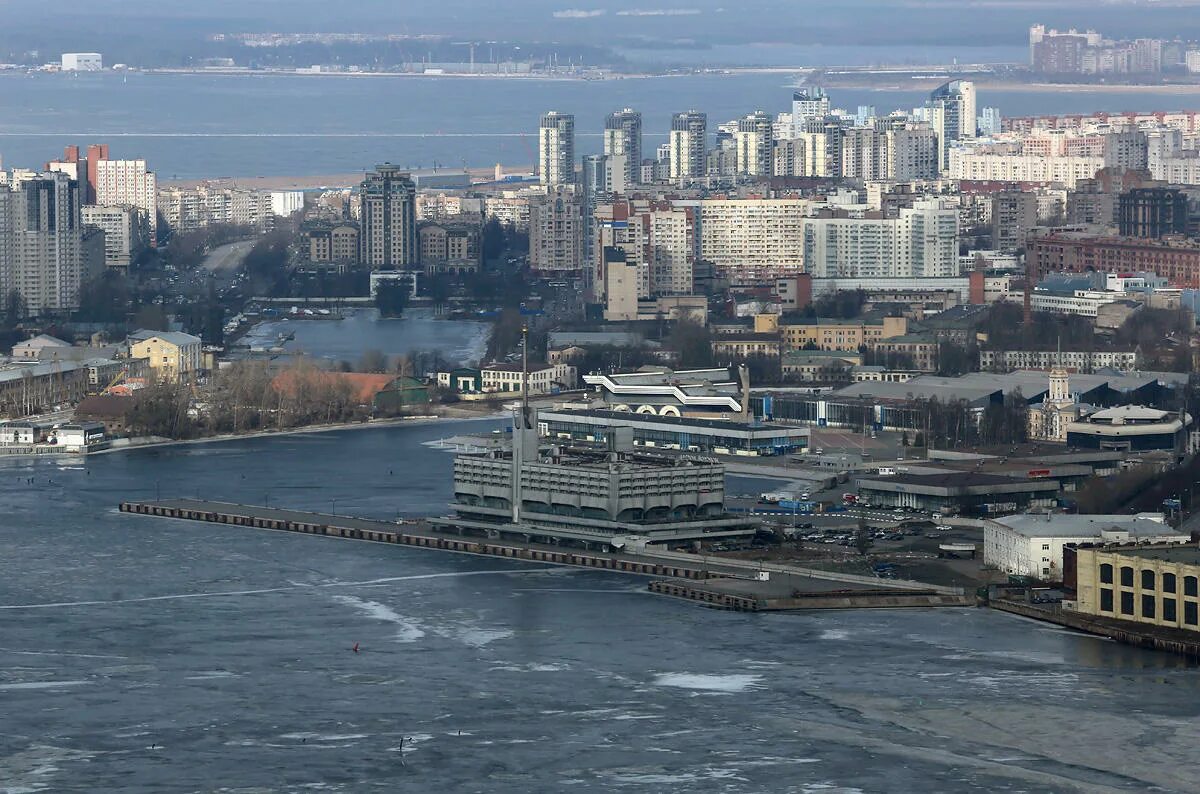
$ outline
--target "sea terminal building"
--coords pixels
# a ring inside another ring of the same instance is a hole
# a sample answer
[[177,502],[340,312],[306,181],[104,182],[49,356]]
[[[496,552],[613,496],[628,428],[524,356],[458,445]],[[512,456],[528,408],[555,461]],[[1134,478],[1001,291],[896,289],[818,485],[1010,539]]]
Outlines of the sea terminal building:
[[724,505],[724,467],[714,460],[673,458],[635,451],[630,428],[616,428],[609,434],[606,449],[599,451],[540,446],[534,430],[514,430],[512,447],[458,455],[454,462],[454,516],[433,520],[435,525],[498,536],[515,535],[526,539],[608,546],[634,542],[681,544],[697,540],[754,535],[755,525],[744,517],[730,516]]
[[627,427],[632,429],[634,445],[644,447],[707,454],[762,456],[782,455],[802,451],[809,447],[809,428],[774,423],[746,422],[729,419],[706,419],[604,410],[543,410],[538,412],[538,429],[541,436],[553,440],[581,442],[606,442],[615,427]]

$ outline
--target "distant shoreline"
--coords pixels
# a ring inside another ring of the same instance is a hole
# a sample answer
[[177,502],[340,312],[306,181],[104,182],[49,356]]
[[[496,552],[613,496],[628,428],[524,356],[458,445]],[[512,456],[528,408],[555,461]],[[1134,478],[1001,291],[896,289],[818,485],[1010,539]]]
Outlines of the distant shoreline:
[[[379,429],[403,426],[422,426],[444,422],[467,422],[502,419],[504,415],[501,411],[471,416],[442,416],[428,415],[410,418],[400,417],[362,422],[313,425],[282,430],[261,430],[244,433],[229,433],[194,439],[176,439],[128,444],[88,453],[85,458],[108,454],[133,451],[267,438],[285,437],[341,431]],[[56,456],[28,456],[40,459],[48,459]]]

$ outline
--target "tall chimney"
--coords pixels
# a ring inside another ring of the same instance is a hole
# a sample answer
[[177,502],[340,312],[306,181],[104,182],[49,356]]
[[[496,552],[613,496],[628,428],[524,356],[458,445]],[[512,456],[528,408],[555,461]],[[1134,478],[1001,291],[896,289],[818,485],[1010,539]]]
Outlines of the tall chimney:
[[741,386],[742,403],[741,408],[741,420],[748,423],[750,419],[750,379],[748,367],[744,364],[740,364],[738,369]]

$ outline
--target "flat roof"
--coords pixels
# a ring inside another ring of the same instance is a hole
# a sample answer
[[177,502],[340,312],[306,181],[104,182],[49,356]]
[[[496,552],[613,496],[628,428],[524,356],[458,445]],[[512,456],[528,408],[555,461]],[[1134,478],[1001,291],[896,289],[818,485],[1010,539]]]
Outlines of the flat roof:
[[1103,531],[1124,531],[1135,537],[1174,535],[1185,537],[1165,523],[1148,518],[1128,515],[1029,514],[1020,514],[990,520],[1026,537],[1099,537]]
[[1200,565],[1200,546],[1179,544],[1181,545],[1159,546],[1126,547],[1117,549],[1107,548],[1098,548],[1093,550],[1118,553],[1122,555],[1182,564]]
[[573,417],[586,417],[598,419],[609,419],[667,425],[680,428],[694,427],[735,432],[757,432],[788,431],[798,434],[808,435],[810,431],[807,427],[777,423],[751,422],[741,422],[732,420],[666,416],[655,414],[641,414],[632,412],[591,409],[570,410],[566,409],[542,410],[538,414],[539,418],[569,419]]

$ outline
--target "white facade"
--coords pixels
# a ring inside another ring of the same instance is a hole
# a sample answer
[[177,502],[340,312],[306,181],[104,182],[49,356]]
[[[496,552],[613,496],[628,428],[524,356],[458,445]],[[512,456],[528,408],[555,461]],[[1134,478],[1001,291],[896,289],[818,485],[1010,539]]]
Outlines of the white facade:
[[[576,371],[574,367],[564,364],[557,364],[537,368],[531,367],[528,374],[529,394],[534,395],[555,393],[560,390],[573,390],[576,385]],[[481,368],[482,391],[486,393],[503,392],[520,393],[523,375],[521,365],[501,364]]]
[[980,350],[980,369],[984,371],[1008,372],[1023,369],[1044,370],[1059,366],[1072,371],[1087,374],[1099,369],[1113,369],[1126,372],[1131,372],[1138,369],[1138,356],[1136,351],[1122,351],[1106,350],[1090,351],[1068,350]]
[[146,160],[98,160],[97,165],[96,204],[108,206],[131,206],[139,209],[139,221],[146,234],[146,238],[153,243],[157,237],[157,186],[155,173],[147,170]]
[[683,113],[678,113],[673,116],[669,139],[669,177],[673,180],[701,177],[706,174],[707,136],[707,115],[698,111],[693,110]]
[[869,278],[954,277],[959,275],[958,254],[958,212],[952,201],[941,199],[926,199],[915,202],[912,208],[902,208],[897,219],[875,218],[808,218],[803,221],[805,270],[816,278]]
[[1018,182],[1058,182],[1068,189],[1074,189],[1077,181],[1081,179],[1091,179],[1106,165],[1104,156],[1073,156],[1051,157],[1029,154],[1007,154],[978,152],[968,147],[955,146],[949,150],[949,178],[956,180]]
[[613,192],[624,192],[625,186],[637,184],[641,181],[642,149],[642,118],[640,113],[630,108],[625,108],[620,111],[610,114],[606,121],[604,133],[603,150],[605,155],[611,158],[613,163],[620,168],[620,174],[610,177],[610,181],[621,186],[621,190]]
[[304,208],[304,191],[272,191],[270,194],[272,214],[279,217],[287,217]]
[[551,111],[541,117],[539,129],[539,177],[542,185],[551,186],[573,185],[575,181],[575,120],[573,115]]
[[772,174],[774,165],[773,160],[773,120],[769,114],[760,110],[739,120],[734,136],[736,172],[741,175],[759,176]]
[[1075,315],[1096,318],[1100,307],[1126,298],[1126,293],[1096,290],[1075,290],[1072,295],[1035,290],[1031,294],[1030,301],[1031,311]]
[[63,53],[61,56],[61,69],[64,71],[101,71],[103,67],[102,60],[102,55],[99,53]]
[[988,520],[984,524],[984,563],[1006,574],[1032,577],[1046,581],[1062,581],[1063,547],[1070,544],[1112,542],[1176,543],[1190,541],[1190,535],[1178,533],[1163,522],[1161,515],[1151,518],[1145,516],[1111,515],[1023,514]]
[[128,206],[114,206],[86,205],[81,208],[82,222],[86,225],[97,227],[104,231],[104,263],[107,268],[127,270],[141,247],[141,231],[137,210]]
[[803,221],[813,202],[803,199],[779,199],[714,199],[695,202],[698,212],[699,259],[712,262],[719,267],[741,275],[803,273]]

